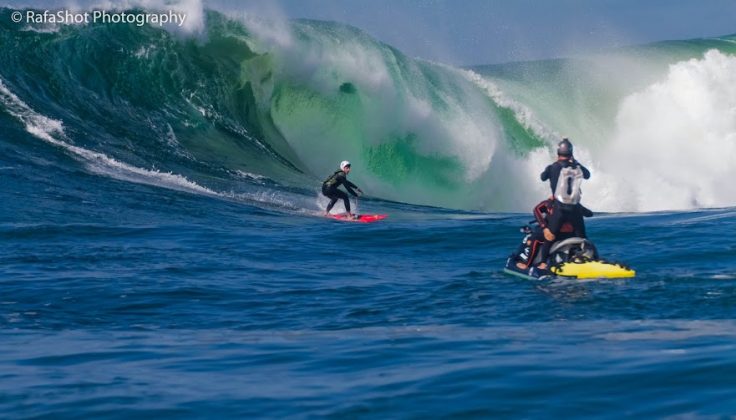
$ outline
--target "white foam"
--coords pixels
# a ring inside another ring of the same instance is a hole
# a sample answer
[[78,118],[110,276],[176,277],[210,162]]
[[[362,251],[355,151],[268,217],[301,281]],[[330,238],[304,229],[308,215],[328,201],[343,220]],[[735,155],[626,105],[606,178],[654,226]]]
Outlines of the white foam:
[[616,119],[616,130],[607,148],[603,150],[599,160],[600,166],[591,195],[603,211],[639,211],[682,210],[715,207],[730,207],[736,205],[736,143],[736,57],[711,49],[700,59],[692,59],[671,65],[665,78],[626,98],[621,102]]
[[35,25],[27,25],[20,31],[31,32],[42,33],[46,34],[57,33],[61,29],[61,25],[57,24],[47,24],[43,26]]
[[248,172],[240,170],[235,170],[234,173],[237,177],[248,180],[258,181],[262,181],[267,179],[266,177],[261,175]]
[[144,46],[140,46],[136,52],[134,52],[135,57],[139,58],[140,59],[148,59],[152,51],[155,50],[155,46],[151,44],[152,45]]
[[[391,77],[385,64],[381,48],[374,44],[363,42],[341,28],[336,28],[334,33],[315,28],[308,24],[295,23],[293,28],[287,22],[276,20],[263,21],[262,19],[248,18],[245,22],[246,26],[282,64],[281,69],[288,77],[319,91],[323,95],[334,94],[336,80],[348,81],[362,88],[384,91],[390,88]],[[308,37],[308,42],[295,42],[298,37]],[[299,31],[299,35],[295,35],[293,31]]]
[[239,15],[233,12],[228,13],[228,16],[234,19],[239,19],[248,29],[263,45],[249,45],[256,50],[263,49],[268,50],[274,48],[289,49],[293,44],[293,38],[289,22],[284,13],[275,2],[263,2],[249,12],[244,12]]

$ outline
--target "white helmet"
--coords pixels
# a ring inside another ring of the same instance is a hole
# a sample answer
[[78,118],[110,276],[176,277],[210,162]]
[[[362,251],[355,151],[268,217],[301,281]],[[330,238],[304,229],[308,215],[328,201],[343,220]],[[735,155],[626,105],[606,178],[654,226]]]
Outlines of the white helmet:
[[349,161],[345,160],[340,163],[340,169],[342,170],[346,169],[344,168],[352,165],[351,164]]

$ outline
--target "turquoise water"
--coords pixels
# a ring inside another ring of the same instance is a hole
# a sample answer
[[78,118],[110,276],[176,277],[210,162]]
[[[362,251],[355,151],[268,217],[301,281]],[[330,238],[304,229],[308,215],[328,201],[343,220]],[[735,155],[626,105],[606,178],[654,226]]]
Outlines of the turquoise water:
[[[730,188],[732,133],[726,111],[730,103],[726,83],[732,59],[728,38],[649,46],[581,61],[569,60],[462,69],[411,59],[351,28],[318,22],[291,22],[291,42],[267,40],[253,27],[209,13],[207,41],[150,27],[101,26],[57,28],[43,31],[11,27],[5,9],[0,14],[0,263],[0,412],[5,418],[256,417],[599,417],[732,416],[736,412],[734,300],[736,289],[735,196]],[[536,179],[558,134],[574,130],[579,156],[594,170],[583,199],[598,214],[587,222],[588,233],[604,257],[630,264],[638,273],[632,280],[529,282],[501,274],[501,267],[520,239],[518,228],[530,219],[527,209],[545,194],[546,186]],[[354,162],[350,178],[369,194],[357,203],[361,212],[390,214],[386,221],[364,226],[320,219],[319,181],[345,156]],[[700,154],[722,158],[680,167],[677,154],[646,155],[660,141],[635,111],[646,104],[653,120],[708,111],[708,124],[690,123],[687,133],[705,129]],[[683,167],[648,177],[631,168],[617,172],[608,160],[634,131],[649,169]],[[630,84],[594,71],[598,65],[623,59],[642,76]],[[691,108],[654,106],[678,98],[661,95],[685,84],[702,90]],[[355,45],[352,60],[333,53],[336,42]],[[718,181],[718,194],[708,191]]]

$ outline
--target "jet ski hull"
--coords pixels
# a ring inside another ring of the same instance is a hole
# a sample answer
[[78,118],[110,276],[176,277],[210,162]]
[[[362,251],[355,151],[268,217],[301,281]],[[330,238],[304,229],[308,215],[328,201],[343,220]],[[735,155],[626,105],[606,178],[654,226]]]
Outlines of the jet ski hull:
[[634,270],[622,264],[599,260],[597,261],[571,262],[563,263],[550,269],[556,276],[569,277],[580,279],[634,278],[636,274]]
[[508,274],[529,280],[541,280],[555,278],[580,279],[610,279],[631,278],[635,277],[636,271],[622,264],[598,260],[594,261],[567,262],[554,266],[549,270],[540,270],[534,267],[522,270],[517,267],[514,261],[508,261],[503,271]]

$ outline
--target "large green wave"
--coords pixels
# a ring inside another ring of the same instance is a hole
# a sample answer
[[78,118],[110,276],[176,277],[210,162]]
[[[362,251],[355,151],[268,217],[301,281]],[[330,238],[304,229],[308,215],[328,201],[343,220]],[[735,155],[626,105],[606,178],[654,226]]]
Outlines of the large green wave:
[[523,209],[543,193],[544,187],[534,180],[560,135],[570,135],[593,161],[596,149],[604,150],[616,128],[616,117],[623,99],[665,78],[672,64],[701,57],[710,49],[733,53],[736,48],[734,37],[665,43],[613,51],[596,56],[461,69],[412,58],[354,28],[342,24],[301,20],[278,24],[250,19],[232,18],[213,11],[206,12],[203,32],[185,35],[150,26],[89,24],[43,28],[13,25],[6,8],[0,12],[0,78],[36,111],[64,122],[70,136],[77,143],[134,165],[174,171],[199,179],[218,178],[244,172],[270,178],[282,184],[312,189],[344,159],[353,161],[352,179],[372,195],[393,200],[455,208],[497,210]]

